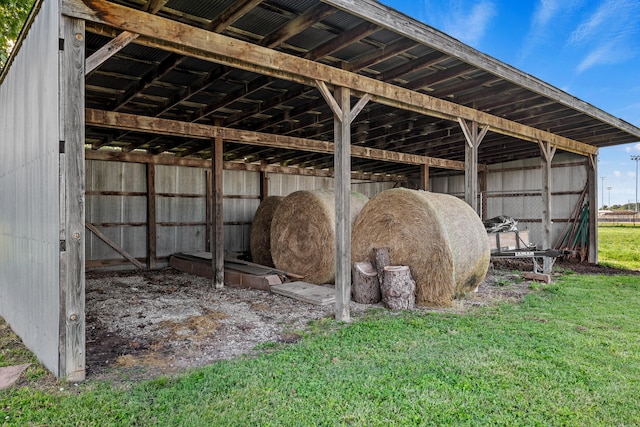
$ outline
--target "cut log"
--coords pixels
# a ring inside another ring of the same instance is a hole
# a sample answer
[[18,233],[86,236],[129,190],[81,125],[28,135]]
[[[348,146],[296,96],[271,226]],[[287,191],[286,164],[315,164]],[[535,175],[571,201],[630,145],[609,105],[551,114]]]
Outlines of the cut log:
[[355,302],[363,304],[373,304],[378,303],[381,299],[380,285],[377,272],[373,265],[369,262],[365,261],[366,262],[358,262],[354,263],[352,271],[352,298]]
[[391,265],[390,256],[388,247],[384,247],[380,248],[373,248],[375,265],[377,271],[379,283],[381,287],[384,276],[384,268]]
[[381,287],[381,292],[383,305],[387,308],[396,310],[407,309],[413,309],[415,304],[415,296],[416,284],[412,277],[408,266],[388,266],[384,268],[384,274],[383,283]]

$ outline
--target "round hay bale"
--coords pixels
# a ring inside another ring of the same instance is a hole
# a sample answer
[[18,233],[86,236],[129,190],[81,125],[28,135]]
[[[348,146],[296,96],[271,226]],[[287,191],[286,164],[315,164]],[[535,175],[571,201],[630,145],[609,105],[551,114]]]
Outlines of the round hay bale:
[[486,275],[490,260],[490,249],[485,228],[476,213],[463,201],[450,195],[405,189],[393,189],[382,192],[368,202],[360,214],[354,226],[352,234],[352,261],[372,260],[373,248],[389,247],[392,265],[406,265],[410,267],[412,276],[416,282],[416,304],[450,305],[454,297],[476,289]]
[[281,203],[284,198],[283,196],[269,196],[262,201],[255,213],[250,232],[250,249],[252,260],[255,263],[271,267],[275,267],[271,255],[270,240],[270,233],[273,214],[276,209]]
[[[287,196],[278,207],[274,213],[271,225],[271,252],[275,267],[281,270],[303,275],[306,282],[318,284],[331,283],[335,281],[335,204],[333,191],[324,189],[312,191],[297,191]],[[356,192],[351,192],[351,222],[352,226],[358,214],[369,199],[365,196]]]

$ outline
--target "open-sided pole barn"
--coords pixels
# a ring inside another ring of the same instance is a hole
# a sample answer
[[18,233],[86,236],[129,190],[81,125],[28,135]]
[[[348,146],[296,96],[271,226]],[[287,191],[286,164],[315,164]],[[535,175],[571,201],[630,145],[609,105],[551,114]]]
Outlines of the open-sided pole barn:
[[38,0],[0,80],[0,122],[3,155],[0,159],[0,313],[50,370],[73,381],[85,378],[84,269],[125,264],[145,269],[165,265],[169,252],[212,250],[213,289],[223,286],[223,249],[247,250],[245,235],[257,202],[268,195],[294,192],[302,177],[312,180],[310,186],[333,184],[336,197],[336,318],[348,321],[351,278],[349,200],[351,186],[378,183],[372,193],[397,184],[460,195],[483,217],[505,214],[520,217],[543,247],[551,247],[576,208],[586,200],[590,210],[589,262],[597,262],[597,148],[640,140],[640,129],[467,46],[438,31],[371,0],[229,0],[204,2],[191,0]]

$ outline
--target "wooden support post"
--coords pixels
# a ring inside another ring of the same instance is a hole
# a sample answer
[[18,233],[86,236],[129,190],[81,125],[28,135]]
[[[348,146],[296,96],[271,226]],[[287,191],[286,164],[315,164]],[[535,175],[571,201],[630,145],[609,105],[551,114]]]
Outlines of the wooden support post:
[[368,94],[363,96],[352,109],[350,101],[350,89],[342,87],[337,87],[333,96],[323,81],[317,81],[316,83],[320,92],[334,113],[334,177],[335,199],[335,250],[336,276],[335,280],[336,298],[336,320],[341,321],[350,321],[349,305],[351,298],[351,232],[350,209],[351,185],[351,124],[357,115],[366,105],[371,98]]
[[480,182],[480,197],[481,205],[479,209],[480,217],[483,221],[487,219],[487,196],[486,198],[487,190],[487,176],[488,174],[486,170],[484,170],[479,172]]
[[265,171],[261,171],[260,174],[260,200],[261,202],[265,200],[269,195],[268,186],[268,173]]
[[429,191],[429,166],[427,165],[421,165],[420,174],[420,189],[424,190],[425,191]]
[[552,147],[548,142],[539,141],[540,151],[541,149],[542,175],[542,216],[541,218],[543,226],[543,239],[542,243],[543,249],[550,249],[552,233],[552,220],[551,216],[552,208],[551,200],[552,176],[551,164],[556,151],[556,147]]
[[597,220],[598,216],[598,187],[597,183],[598,171],[597,162],[598,164],[597,154],[589,156],[589,161],[587,167],[588,195],[589,211],[589,244],[588,263],[598,264],[598,224]]
[[212,169],[211,174],[212,180],[213,198],[211,211],[213,220],[211,245],[212,261],[212,267],[214,271],[213,283],[216,289],[224,288],[224,241],[223,208],[223,139],[220,137],[215,137],[212,141],[212,148],[211,152],[212,158]]
[[59,51],[59,74],[60,166],[60,234],[59,317],[58,376],[72,382],[83,381],[85,377],[86,350],[85,323],[85,161],[84,153],[85,129],[84,115],[85,103],[84,79],[85,49],[85,24],[83,20],[60,17],[60,39],[64,48]]
[[157,238],[156,215],[156,201],[155,178],[155,165],[152,163],[146,163],[147,173],[147,265],[148,269],[157,269]]
[[206,182],[205,185],[206,189],[205,218],[205,246],[209,251],[211,248],[211,233],[213,225],[212,218],[213,195],[212,174],[210,168],[206,170],[205,177]]
[[334,182],[335,194],[335,211],[336,229],[335,233],[336,273],[336,319],[340,321],[350,321],[350,315],[349,306],[351,298],[351,234],[350,211],[351,171],[350,142],[351,138],[349,117],[350,113],[350,90],[346,88],[337,88],[335,92],[336,100],[342,112],[341,116],[335,115],[334,133],[336,146],[334,160],[335,178]]
[[458,119],[466,140],[465,149],[465,201],[480,215],[478,204],[478,149],[489,128],[488,126],[484,126],[480,130],[478,123],[474,121],[470,123],[461,118]]

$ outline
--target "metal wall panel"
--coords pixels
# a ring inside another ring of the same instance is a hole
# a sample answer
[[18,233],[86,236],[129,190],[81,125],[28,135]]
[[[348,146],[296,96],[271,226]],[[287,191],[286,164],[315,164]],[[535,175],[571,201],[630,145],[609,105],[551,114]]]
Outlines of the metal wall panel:
[[[131,255],[137,258],[143,258],[147,256],[146,224],[147,218],[147,203],[146,196],[140,195],[120,195],[116,194],[100,195],[95,193],[106,192],[146,193],[146,166],[142,164],[86,160],[86,220],[95,225],[107,236]],[[121,255],[88,230],[85,242],[86,260],[91,261],[117,259],[124,259]],[[124,225],[124,224],[137,223],[142,225],[136,226]],[[108,224],[108,227],[100,227],[100,224]]]
[[58,83],[58,1],[45,1],[17,53],[0,88],[0,234],[0,314],[47,368],[58,374],[60,297],[59,292],[59,257],[60,253],[59,230],[59,134],[58,111],[59,106]]

